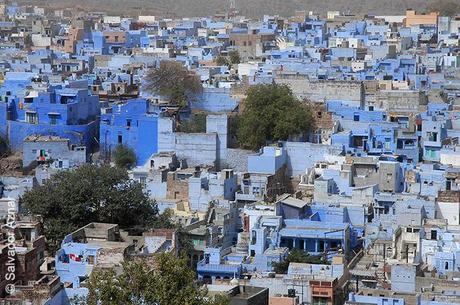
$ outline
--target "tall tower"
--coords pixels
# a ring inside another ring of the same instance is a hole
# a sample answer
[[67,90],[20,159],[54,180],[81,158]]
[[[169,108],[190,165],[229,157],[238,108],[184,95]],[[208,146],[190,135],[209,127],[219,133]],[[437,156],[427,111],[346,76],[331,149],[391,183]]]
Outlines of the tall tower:
[[235,18],[238,12],[236,9],[236,0],[229,0],[229,5],[228,18],[230,19]]

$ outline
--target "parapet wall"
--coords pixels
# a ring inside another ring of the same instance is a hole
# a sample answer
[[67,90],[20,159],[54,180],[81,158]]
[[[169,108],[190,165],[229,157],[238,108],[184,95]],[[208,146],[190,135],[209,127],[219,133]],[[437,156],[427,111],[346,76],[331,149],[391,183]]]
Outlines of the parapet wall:
[[361,82],[345,81],[309,80],[306,76],[288,75],[275,77],[275,82],[279,84],[286,84],[290,86],[295,96],[299,99],[308,99],[315,102],[323,102],[326,100],[342,100],[355,101],[361,103],[364,101],[364,87]]

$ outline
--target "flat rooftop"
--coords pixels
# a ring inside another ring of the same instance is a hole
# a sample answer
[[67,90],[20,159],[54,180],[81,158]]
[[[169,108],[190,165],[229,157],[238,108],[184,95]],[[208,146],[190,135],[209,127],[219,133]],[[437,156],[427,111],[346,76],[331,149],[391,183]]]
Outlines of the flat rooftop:
[[59,136],[37,135],[31,135],[27,137],[26,137],[24,141],[27,142],[68,142],[69,140],[65,138],[57,137]]

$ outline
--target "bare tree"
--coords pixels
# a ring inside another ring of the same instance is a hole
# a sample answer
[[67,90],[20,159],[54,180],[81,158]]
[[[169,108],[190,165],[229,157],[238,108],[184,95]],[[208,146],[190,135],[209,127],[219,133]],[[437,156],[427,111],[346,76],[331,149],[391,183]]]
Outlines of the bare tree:
[[145,77],[146,83],[144,89],[149,92],[161,95],[167,98],[172,102],[176,103],[182,106],[185,106],[187,102],[187,98],[191,95],[200,93],[202,90],[202,86],[201,81],[198,75],[192,71],[187,70],[181,63],[174,61],[164,60],[160,62],[158,67],[150,69]]

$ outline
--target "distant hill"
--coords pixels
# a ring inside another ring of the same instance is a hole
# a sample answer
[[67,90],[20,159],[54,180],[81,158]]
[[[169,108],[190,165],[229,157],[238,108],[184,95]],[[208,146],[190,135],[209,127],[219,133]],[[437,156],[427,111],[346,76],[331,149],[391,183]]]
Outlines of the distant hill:
[[[235,0],[237,9],[244,15],[249,16],[260,16],[264,14],[276,14],[284,16],[292,16],[296,10],[302,10],[313,11],[324,14],[329,10],[338,10],[358,14],[369,14],[373,15],[390,14],[404,14],[407,8],[412,8],[421,11],[425,10],[426,6],[434,2],[433,0],[314,0]],[[43,6],[61,8],[65,7],[72,8],[83,8],[87,10],[105,11],[109,13],[143,15],[149,14],[160,15],[166,15],[173,14],[178,17],[205,16],[209,16],[219,11],[225,11],[230,5],[230,0],[128,0],[81,0],[77,1],[71,0],[27,0],[19,2]]]

